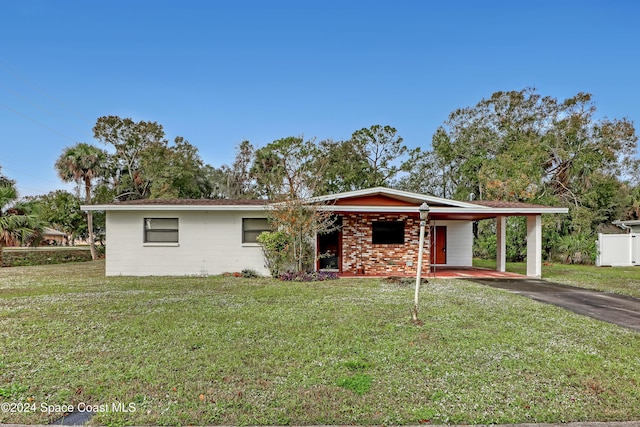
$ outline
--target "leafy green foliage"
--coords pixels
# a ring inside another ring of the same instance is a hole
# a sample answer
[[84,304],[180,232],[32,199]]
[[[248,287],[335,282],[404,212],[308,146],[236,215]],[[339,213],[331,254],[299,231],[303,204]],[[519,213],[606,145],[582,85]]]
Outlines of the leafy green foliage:
[[368,128],[361,129],[353,133],[351,139],[344,141],[325,140],[319,143],[321,154],[317,161],[327,166],[320,186],[315,190],[317,195],[356,190],[379,186],[392,186],[401,171],[407,171],[410,166],[406,161],[406,157],[416,155],[420,150],[409,150],[407,146],[403,144],[403,139],[398,135],[396,129],[390,126],[374,125]]
[[397,161],[403,157],[408,153],[408,149],[403,143],[403,138],[397,135],[397,131],[394,127],[387,125],[383,126],[379,125],[374,125],[368,128],[363,128],[353,133],[351,141],[352,141],[355,151],[360,154],[362,158],[366,160],[368,167],[367,179],[366,183],[367,187],[384,186],[389,184],[400,170],[400,166]]
[[561,236],[557,245],[557,254],[560,260],[568,264],[594,264],[597,256],[597,237],[589,233],[578,233]]
[[285,271],[291,258],[291,238],[285,233],[281,231],[275,231],[273,232],[264,232],[259,235],[257,239],[262,246],[266,266],[269,270],[272,277],[279,277],[281,273]]
[[237,147],[235,159],[231,167],[223,166],[223,170],[226,178],[226,197],[232,199],[238,199],[255,198],[256,194],[256,186],[251,173],[251,168],[254,160],[255,150],[251,143],[245,140]]
[[318,271],[287,271],[279,276],[279,279],[283,281],[308,282],[324,281],[329,280],[336,280],[340,278],[336,272]]
[[259,277],[259,274],[253,269],[252,269],[246,268],[248,269],[243,269],[241,272],[242,277],[245,278],[255,278]]
[[60,178],[65,182],[75,182],[84,186],[85,194],[85,202],[90,203],[91,199],[91,188],[93,181],[104,177],[107,172],[107,161],[108,155],[105,151],[86,143],[77,143],[76,145],[65,148],[55,164],[55,168]]
[[316,161],[319,157],[319,150],[313,140],[306,140],[302,137],[291,137],[277,140],[256,151],[251,173],[256,182],[258,194],[272,200],[290,199],[295,197],[300,198],[311,196],[321,180],[326,169],[325,165]]
[[[61,179],[66,182],[75,182],[79,185],[83,184],[85,195],[85,203],[90,204],[92,199],[92,187],[95,180],[106,177],[107,171],[107,161],[108,155],[105,151],[86,143],[77,143],[75,146],[65,148],[55,164],[56,171]],[[88,240],[93,260],[97,259],[98,255],[95,246],[93,219],[93,211],[87,211],[87,226]]]
[[[414,154],[410,160],[413,174],[399,182],[402,188],[410,190],[431,190],[435,195],[463,200],[469,199],[514,201],[570,207],[570,213],[556,222],[544,221],[544,244],[548,257],[559,256],[552,249],[562,236],[578,234],[584,237],[573,239],[573,245],[564,245],[564,259],[576,259],[576,255],[567,256],[568,246],[580,246],[581,260],[592,259],[596,253],[576,241],[586,241],[594,236],[600,226],[618,218],[636,215],[630,189],[626,180],[633,179],[637,166],[637,138],[633,124],[625,119],[598,119],[591,94],[580,93],[563,101],[542,96],[529,88],[520,91],[498,92],[474,106],[455,110],[433,136],[431,152]],[[480,229],[475,254],[492,256],[489,247],[490,236]],[[521,247],[508,245],[508,260],[520,260],[523,252]],[[513,227],[519,240],[523,230],[522,225],[516,223]],[[433,182],[424,184],[425,179]]]
[[41,237],[42,229],[43,225],[38,216],[36,207],[31,205],[18,202],[18,194],[15,186],[15,182],[7,178],[0,173],[0,267],[3,263],[2,250],[3,246],[25,244],[34,244],[38,242]]
[[371,168],[366,158],[363,153],[359,152],[353,140],[342,141],[324,140],[319,143],[319,148],[320,152],[319,156],[315,161],[327,169],[319,186],[316,188],[315,195],[322,195],[356,190],[370,187]]
[[[27,249],[23,250],[4,250],[2,260],[2,267],[32,266],[56,264],[74,262],[83,262],[91,260],[91,255],[89,251],[84,249],[61,247],[48,250],[44,248],[36,250],[31,250]],[[102,251],[98,250],[99,254]]]
[[121,200],[155,198],[196,198],[211,197],[215,189],[209,179],[210,175],[209,166],[204,164],[198,153],[198,149],[182,137],[177,136],[172,144],[166,139],[163,126],[155,122],[140,121],[136,122],[129,118],[121,118],[117,116],[105,116],[98,119],[93,129],[94,137],[99,141],[114,148],[115,153],[109,157],[107,177],[117,199]]
[[[86,226],[85,215],[80,209],[81,202],[80,198],[64,190],[56,190],[43,195],[31,197],[27,198],[28,202],[37,204],[39,207],[39,216],[42,221],[57,230],[62,231],[72,238],[86,235]],[[97,221],[101,224],[97,224],[98,229],[104,229],[104,221]],[[94,223],[96,222],[94,217]]]

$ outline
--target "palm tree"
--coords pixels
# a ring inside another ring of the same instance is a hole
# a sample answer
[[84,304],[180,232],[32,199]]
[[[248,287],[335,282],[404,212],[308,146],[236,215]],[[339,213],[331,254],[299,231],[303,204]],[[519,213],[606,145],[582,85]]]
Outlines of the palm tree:
[[2,248],[6,246],[33,242],[41,235],[42,227],[36,216],[32,215],[28,210],[15,203],[18,197],[17,192],[13,181],[6,179],[0,175],[0,207],[0,266],[2,266]]
[[[65,148],[62,154],[54,164],[60,178],[66,182],[75,182],[79,185],[84,184],[85,192],[85,203],[91,204],[91,195],[92,181],[102,175],[105,169],[107,157],[106,151],[86,143],[78,143],[74,146]],[[92,259],[97,259],[93,230],[93,218],[92,211],[87,211],[88,238]]]

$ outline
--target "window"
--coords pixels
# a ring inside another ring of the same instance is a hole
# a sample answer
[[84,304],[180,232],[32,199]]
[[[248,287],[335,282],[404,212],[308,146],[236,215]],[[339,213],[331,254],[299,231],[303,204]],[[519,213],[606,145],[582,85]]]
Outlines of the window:
[[178,243],[178,218],[144,218],[144,243]]
[[267,218],[243,218],[242,223],[242,243],[257,243],[257,237],[263,232],[272,230],[271,229]]
[[404,244],[404,221],[378,221],[372,223],[372,244]]

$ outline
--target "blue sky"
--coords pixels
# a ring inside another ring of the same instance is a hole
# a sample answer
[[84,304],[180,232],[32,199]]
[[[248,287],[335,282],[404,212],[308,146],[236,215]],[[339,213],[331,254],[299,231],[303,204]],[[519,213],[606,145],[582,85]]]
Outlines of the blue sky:
[[170,139],[181,135],[198,147],[204,161],[215,166],[232,162],[236,145],[246,139],[258,147],[288,135],[346,140],[355,130],[377,124],[394,126],[409,147],[429,147],[433,133],[454,109],[471,106],[495,92],[535,87],[540,94],[564,99],[580,92],[592,92],[600,117],[626,118],[640,124],[639,41],[640,1],[518,1],[382,1],[332,0],[314,1],[118,0],[102,1],[80,0],[0,0],[0,165],[4,174],[17,181],[21,195],[42,194],[58,188],[72,189],[57,178],[53,164],[64,148],[78,142],[95,143],[91,130],[97,118],[108,114],[161,123]]

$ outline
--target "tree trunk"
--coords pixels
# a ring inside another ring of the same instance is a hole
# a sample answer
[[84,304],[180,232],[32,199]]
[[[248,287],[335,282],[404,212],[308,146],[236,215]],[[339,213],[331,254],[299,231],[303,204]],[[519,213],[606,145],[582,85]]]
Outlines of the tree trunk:
[[[88,241],[89,243],[92,260],[96,260],[98,258],[97,253],[95,246],[93,231],[93,217],[92,212],[90,209],[87,213],[88,237]],[[85,200],[87,204],[91,204],[91,198],[90,193],[91,187],[90,180],[86,178],[85,183],[85,191],[86,193]]]

